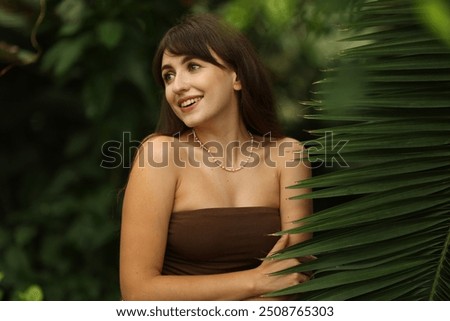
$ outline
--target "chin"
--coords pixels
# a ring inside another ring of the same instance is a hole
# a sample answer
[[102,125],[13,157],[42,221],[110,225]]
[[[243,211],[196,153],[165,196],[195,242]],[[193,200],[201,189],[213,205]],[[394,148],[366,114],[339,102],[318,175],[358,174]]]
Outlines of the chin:
[[181,117],[180,119],[187,127],[192,128],[196,127],[202,124],[203,122],[202,120],[198,119],[194,119],[191,117]]

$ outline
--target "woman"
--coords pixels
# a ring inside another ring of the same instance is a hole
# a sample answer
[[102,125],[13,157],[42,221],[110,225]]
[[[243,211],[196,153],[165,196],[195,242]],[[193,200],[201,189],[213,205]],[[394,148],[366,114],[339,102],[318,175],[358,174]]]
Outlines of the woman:
[[266,256],[309,238],[307,234],[284,236],[278,239],[270,233],[295,227],[294,221],[311,214],[311,203],[307,200],[288,200],[292,196],[309,191],[284,188],[310,176],[310,169],[298,159],[301,146],[296,140],[282,136],[278,127],[271,90],[267,77],[252,47],[244,37],[209,15],[187,16],[179,25],[169,30],[162,40],[154,58],[154,74],[165,91],[159,129],[143,142],[131,171],[124,199],[121,238],[120,274],[122,295],[124,300],[245,300],[260,299],[264,294],[306,281],[308,277],[298,272],[274,277],[271,273],[300,264],[298,260],[260,260]]

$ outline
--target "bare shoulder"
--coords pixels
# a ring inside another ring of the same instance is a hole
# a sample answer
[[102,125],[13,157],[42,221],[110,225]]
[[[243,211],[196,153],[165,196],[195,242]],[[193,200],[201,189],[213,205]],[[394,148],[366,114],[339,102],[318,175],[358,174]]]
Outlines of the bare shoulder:
[[158,135],[152,135],[143,140],[136,154],[130,174],[128,178],[125,197],[125,209],[133,208],[130,212],[137,213],[141,210],[134,208],[140,206],[140,208],[153,208],[154,213],[160,212],[169,213],[173,200],[178,177],[178,172],[173,165],[173,149],[171,145],[175,138],[170,136]]
[[140,152],[146,151],[144,152],[150,151],[157,154],[163,152],[163,149],[167,148],[172,144],[173,144],[176,138],[172,136],[162,135],[152,134],[144,139],[141,144],[140,147]]
[[298,160],[300,158],[304,148],[302,143],[296,139],[289,137],[284,137],[276,141],[276,147],[278,154],[279,160],[287,162]]
[[276,140],[272,142],[271,160],[275,161],[276,167],[278,172],[281,177],[285,175],[289,177],[304,177],[309,176],[309,164],[306,157],[304,145],[298,140],[294,138],[289,137],[285,137]]
[[163,168],[170,167],[172,162],[171,161],[173,157],[173,149],[172,147],[176,138],[170,136],[153,134],[144,139],[140,145],[134,160],[133,167],[144,168]]
[[290,137],[284,137],[277,140],[277,144],[280,148],[284,148],[287,150],[293,151],[296,150],[302,150],[303,148],[303,144],[298,140],[294,138]]

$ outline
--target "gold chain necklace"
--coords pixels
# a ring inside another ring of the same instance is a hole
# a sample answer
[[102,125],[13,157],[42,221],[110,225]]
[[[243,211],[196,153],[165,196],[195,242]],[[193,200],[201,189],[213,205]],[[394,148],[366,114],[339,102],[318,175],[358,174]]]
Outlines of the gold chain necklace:
[[246,160],[243,163],[242,161],[240,166],[236,168],[232,167],[227,167],[219,160],[214,157],[211,152],[210,149],[205,146],[198,138],[194,129],[192,129],[192,133],[194,138],[194,141],[198,143],[201,147],[203,149],[207,152],[212,159],[214,163],[220,167],[222,169],[229,172],[236,172],[244,168],[249,162],[253,154],[254,139],[253,135],[249,132],[248,133],[251,139],[251,146],[250,153]]

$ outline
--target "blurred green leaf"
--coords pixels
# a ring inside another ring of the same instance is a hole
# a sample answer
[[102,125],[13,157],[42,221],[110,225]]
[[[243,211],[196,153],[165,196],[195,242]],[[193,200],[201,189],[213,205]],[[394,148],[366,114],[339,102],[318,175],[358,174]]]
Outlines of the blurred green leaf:
[[30,259],[28,258],[26,250],[17,246],[13,245],[6,249],[3,255],[2,261],[9,267],[9,272],[13,271],[18,274],[29,271],[30,265]]
[[416,0],[418,10],[422,19],[427,26],[450,47],[450,5],[448,1],[442,0],[430,0],[424,1]]
[[49,70],[53,69],[55,76],[60,77],[69,71],[78,61],[82,56],[87,47],[93,43],[93,38],[91,34],[87,34],[71,39],[64,39],[60,41],[45,53],[43,57],[42,65],[45,70]]
[[55,11],[58,16],[66,23],[72,24],[74,23],[81,24],[85,16],[86,16],[87,8],[83,0],[61,0],[57,6]]
[[89,133],[85,132],[79,132],[70,137],[65,149],[65,153],[69,158],[73,157],[78,156],[84,153],[89,146],[90,142],[90,140]]
[[227,3],[222,9],[223,13],[222,14],[225,18],[226,21],[235,27],[242,30],[247,29],[257,11],[260,7],[256,6],[250,2],[245,0],[234,0]]
[[297,4],[297,0],[268,0],[264,2],[264,9],[266,10],[266,14],[270,22],[273,27],[280,30],[286,26],[292,20],[292,16],[295,12],[295,8]]
[[113,79],[109,75],[105,74],[98,74],[93,76],[87,80],[83,90],[83,99],[85,104],[86,116],[91,119],[103,117],[107,110],[110,104],[112,97],[113,83]]
[[36,236],[38,231],[37,231],[35,227],[31,226],[29,226],[23,225],[25,226],[20,226],[16,228],[15,233],[15,241],[18,245],[23,246],[27,245]]
[[2,7],[0,10],[0,26],[2,27],[18,29],[23,30],[27,30],[28,25],[29,27],[28,19],[24,16],[18,13],[7,10],[6,9]]
[[44,297],[44,295],[42,289],[37,285],[30,285],[26,290],[22,291],[17,294],[19,300],[26,301],[42,301]]
[[7,43],[0,41],[0,61],[10,63],[15,63],[19,64],[24,65],[30,64],[36,62],[39,57],[36,53],[25,50],[15,45],[11,45]]
[[124,32],[123,27],[121,23],[117,21],[104,21],[98,25],[97,30],[97,35],[100,41],[103,45],[109,49],[115,48],[119,43],[122,38]]

